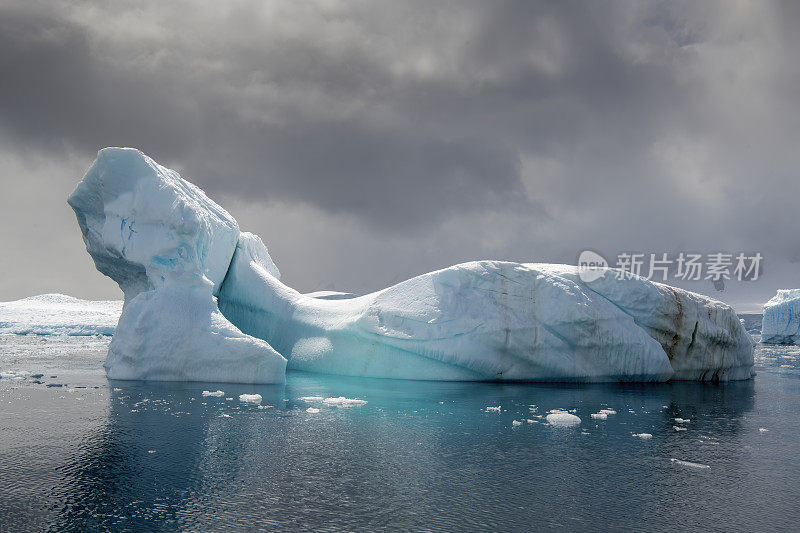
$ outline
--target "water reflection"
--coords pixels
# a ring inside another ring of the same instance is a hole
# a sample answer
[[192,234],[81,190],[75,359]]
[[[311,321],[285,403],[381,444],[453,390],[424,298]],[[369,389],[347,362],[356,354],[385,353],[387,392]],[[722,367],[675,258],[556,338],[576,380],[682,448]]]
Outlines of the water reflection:
[[[717,386],[693,383],[654,385],[552,385],[419,382],[320,376],[295,373],[285,386],[248,386],[225,384],[172,384],[112,382],[107,424],[98,432],[86,436],[70,461],[60,467],[64,479],[52,492],[55,530],[140,529],[212,529],[222,524],[243,528],[276,526],[321,529],[512,527],[535,524],[596,526],[599,512],[604,527],[622,527],[639,521],[647,509],[664,508],[664,494],[697,480],[668,462],[673,457],[709,464],[719,473],[719,462],[745,462],[749,453],[742,439],[743,423],[755,402],[754,381]],[[544,424],[548,409],[573,409],[583,421],[577,429],[558,429]],[[306,396],[363,398],[368,404],[341,409],[299,399]],[[258,392],[263,398],[261,408],[238,401],[238,394]],[[603,421],[590,418],[603,407],[618,411]],[[202,397],[201,391],[223,389],[226,397]],[[676,417],[690,420],[685,431],[675,431]],[[698,518],[716,496],[709,494],[697,510]],[[649,442],[630,436],[642,432],[655,435]],[[675,513],[665,509],[661,520],[670,520]],[[500,405],[500,412],[487,412],[485,407]],[[321,410],[308,414],[309,405]]]

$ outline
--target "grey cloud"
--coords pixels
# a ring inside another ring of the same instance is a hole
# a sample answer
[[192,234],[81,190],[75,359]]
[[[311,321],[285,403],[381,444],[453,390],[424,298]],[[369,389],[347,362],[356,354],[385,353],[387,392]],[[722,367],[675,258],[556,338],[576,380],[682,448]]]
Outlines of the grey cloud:
[[[291,219],[273,236],[286,262],[304,273],[292,281],[314,289],[332,279],[345,279],[353,290],[376,289],[392,279],[473,257],[571,262],[584,247],[604,251],[763,250],[775,264],[788,265],[800,258],[800,241],[793,213],[800,187],[796,154],[800,109],[795,101],[800,74],[795,60],[800,47],[794,28],[800,16],[795,3],[621,2],[283,3],[193,4],[135,1],[111,4],[85,1],[65,4],[10,2],[0,9],[0,132],[7,151],[91,159],[96,149],[108,145],[134,145],[198,183],[213,197],[253,206],[249,212],[300,210],[315,220]],[[302,232],[341,220],[358,244],[339,243],[317,267],[299,266],[313,246],[329,247]],[[273,232],[282,221],[266,216],[248,218],[255,231]],[[780,267],[774,284],[800,284],[791,267]],[[372,258],[358,268],[349,253]],[[78,176],[64,174],[53,178],[73,185]],[[776,287],[763,285],[760,300]],[[386,263],[398,272],[388,276]]]

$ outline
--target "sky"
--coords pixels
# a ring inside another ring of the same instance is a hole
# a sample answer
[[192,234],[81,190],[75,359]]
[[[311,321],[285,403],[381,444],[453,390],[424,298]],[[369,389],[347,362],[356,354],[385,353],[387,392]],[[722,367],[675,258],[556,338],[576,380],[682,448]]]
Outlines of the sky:
[[477,258],[575,264],[582,250],[598,251],[613,267],[619,253],[760,253],[763,257],[757,281],[667,281],[724,300],[741,312],[755,311],[780,288],[800,287],[800,224],[796,215],[800,175],[800,4],[793,2],[708,1],[704,2],[515,2],[245,1],[215,2],[3,0],[0,7],[0,301],[57,291],[89,299],[122,298],[119,288],[95,270],[66,199],[103,146],[134,146],[193,182],[266,243],[286,282],[301,291],[334,290],[366,293],[426,272]]

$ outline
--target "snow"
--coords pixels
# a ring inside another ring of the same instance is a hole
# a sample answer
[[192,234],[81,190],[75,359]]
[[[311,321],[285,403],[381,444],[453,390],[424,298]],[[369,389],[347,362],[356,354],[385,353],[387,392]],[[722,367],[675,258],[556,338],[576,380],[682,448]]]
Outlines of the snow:
[[340,406],[342,407],[358,405],[363,405],[367,403],[367,401],[358,399],[352,399],[340,396],[341,397],[336,397],[326,398],[322,401],[327,405]]
[[202,392],[202,396],[205,397],[223,397],[225,393],[221,390],[213,391],[209,391],[205,390],[203,391]]
[[[283,368],[341,375],[432,380],[553,381],[666,381],[672,379],[715,381],[750,378],[753,364],[753,343],[732,309],[719,301],[609,269],[601,269],[588,281],[582,280],[577,266],[481,261],[465,263],[422,275],[369,295],[330,299],[331,294],[304,295],[280,282],[279,272],[260,237],[240,231],[235,220],[197,188],[135,149],[108,148],[104,149],[68,201],[76,212],[86,246],[98,269],[113,278],[124,291],[126,302],[106,365],[110,377],[255,382],[283,381]],[[172,297],[182,297],[185,309],[171,302]]]
[[178,173],[161,166],[137,150],[125,148],[106,148],[99,152],[96,160],[68,200],[76,215],[88,251],[100,271],[115,280],[124,292],[125,301],[105,365],[108,377],[113,379],[171,381],[214,381],[246,383],[278,383],[284,381],[286,360],[265,341],[244,334],[220,313],[215,298],[237,246],[249,250],[249,243],[257,241],[252,258],[272,276],[280,276],[259,238],[240,232],[236,221],[198,188],[180,177]]
[[44,294],[7,302],[0,302],[0,334],[70,335],[75,336],[102,335],[113,335],[122,309],[123,301],[88,301],[61,294]]
[[239,395],[240,402],[259,404],[262,400],[262,396],[259,394],[243,394]]
[[778,290],[774,297],[764,304],[761,334],[761,342],[767,344],[800,344],[800,289]]
[[547,415],[546,419],[549,424],[556,427],[570,427],[578,425],[581,423],[581,419],[577,416],[561,410],[555,410]]

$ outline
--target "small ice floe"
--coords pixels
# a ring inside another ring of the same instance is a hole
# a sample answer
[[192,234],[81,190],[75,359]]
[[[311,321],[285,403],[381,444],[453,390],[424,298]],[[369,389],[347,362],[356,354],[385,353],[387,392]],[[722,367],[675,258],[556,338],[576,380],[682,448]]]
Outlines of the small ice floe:
[[363,405],[367,403],[367,401],[358,399],[352,399],[341,396],[340,397],[330,398],[326,398],[322,401],[327,405],[331,405],[343,407],[350,406],[359,405]]
[[148,450],[148,453],[151,454],[155,454],[156,452],[156,450]]
[[769,430],[765,428],[759,428],[759,432],[761,433],[765,433],[770,431]]
[[233,397],[226,397],[225,400],[228,401],[232,401],[233,399]]
[[683,431],[687,431],[687,428],[679,426],[673,426],[673,429],[677,432]]
[[485,408],[485,412],[498,412],[498,414],[501,410],[501,406],[499,405],[497,406],[488,406]]
[[247,403],[260,404],[262,400],[262,396],[259,394],[240,394],[239,397],[239,401]]
[[592,419],[602,420],[606,420],[608,418],[608,414],[603,412],[599,412],[597,413],[592,413],[591,416]]
[[691,420],[689,419],[684,419],[679,417],[675,417],[677,418],[674,418],[674,421],[679,424],[683,424],[690,423]]
[[580,424],[581,420],[579,417],[566,411],[560,410],[552,410],[546,417],[547,422],[552,426],[559,427],[572,427]]
[[512,426],[514,427],[518,427],[522,425],[523,424],[521,421],[517,420],[513,420],[512,422]]
[[224,413],[219,416],[225,418],[230,418],[231,416],[231,415]]
[[317,402],[322,402],[325,398],[321,396],[306,396],[304,397],[300,397],[299,399],[303,401],[308,403]]
[[530,419],[526,419],[526,422],[530,424],[537,423],[539,422],[536,420]]
[[638,433],[636,434],[632,434],[633,437],[636,437],[641,439],[648,440],[653,438],[653,435],[649,433]]
[[602,409],[598,412],[608,415],[616,415],[617,413],[617,411],[612,409],[609,409],[605,408],[607,409]]
[[223,397],[225,393],[221,390],[211,391],[206,390],[202,391],[202,396],[205,397]]
[[258,409],[261,410],[271,408],[274,406],[268,405],[258,405]]
[[710,466],[708,465],[681,460],[675,458],[671,458],[670,461],[674,464],[681,466],[692,468],[703,469],[710,469]]
[[306,412],[310,414],[315,414],[320,412],[320,409],[311,407],[310,407],[306,409]]

